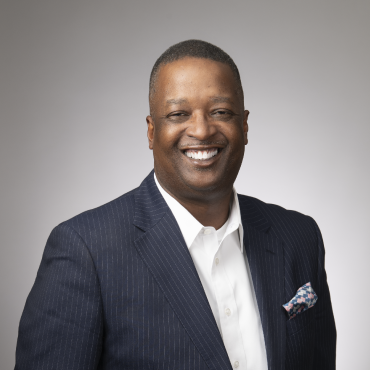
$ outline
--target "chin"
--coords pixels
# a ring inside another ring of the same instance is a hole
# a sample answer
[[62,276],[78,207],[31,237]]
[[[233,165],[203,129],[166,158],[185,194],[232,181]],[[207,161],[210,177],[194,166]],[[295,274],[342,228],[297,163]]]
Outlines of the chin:
[[209,192],[214,191],[218,189],[224,189],[228,186],[222,181],[225,178],[222,176],[209,176],[209,174],[205,173],[207,171],[199,171],[197,175],[190,178],[184,178],[184,182],[187,186],[193,190],[200,192]]

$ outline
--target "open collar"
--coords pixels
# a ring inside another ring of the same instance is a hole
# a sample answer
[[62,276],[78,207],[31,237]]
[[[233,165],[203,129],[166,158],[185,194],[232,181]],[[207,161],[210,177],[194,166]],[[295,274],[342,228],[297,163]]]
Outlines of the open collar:
[[[143,261],[148,267],[200,354],[211,370],[218,370],[231,369],[230,362],[211,309],[183,236],[174,216],[155,183],[153,170],[135,191],[135,213],[133,222],[136,227],[143,231],[135,241],[135,246]],[[285,366],[286,319],[284,310],[281,306],[285,303],[285,267],[283,242],[269,232],[271,225],[260,208],[260,202],[250,197],[238,195],[241,219],[244,233],[243,240],[250,269],[262,323],[268,360],[269,370],[283,370]]]
[[[154,172],[154,179],[158,189],[172,212],[178,224],[188,248],[190,248],[198,234],[203,228],[209,225],[203,225],[183,206],[162,187]],[[233,198],[231,202],[229,217],[227,221],[227,225],[223,239],[235,230],[239,231],[240,252],[243,253],[243,229],[238,198],[235,188],[233,188]]]

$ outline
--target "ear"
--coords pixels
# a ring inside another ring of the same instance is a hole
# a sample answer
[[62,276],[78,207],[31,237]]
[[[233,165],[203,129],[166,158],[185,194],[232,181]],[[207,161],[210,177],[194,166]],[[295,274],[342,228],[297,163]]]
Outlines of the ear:
[[244,140],[244,144],[247,145],[248,143],[248,129],[249,129],[247,120],[248,120],[249,115],[249,111],[247,110],[244,111],[243,126]]
[[149,149],[153,150],[154,132],[154,121],[152,116],[148,115],[146,118],[147,125],[148,129],[147,130],[147,134],[149,145]]

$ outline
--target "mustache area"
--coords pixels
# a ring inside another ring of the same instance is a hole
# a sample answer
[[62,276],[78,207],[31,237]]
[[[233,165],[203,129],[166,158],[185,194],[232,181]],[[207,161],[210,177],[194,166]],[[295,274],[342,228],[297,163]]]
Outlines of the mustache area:
[[179,147],[180,150],[183,150],[183,148],[193,147],[202,146],[210,146],[208,147],[215,146],[223,146],[223,147],[227,145],[227,142],[225,141],[198,141],[196,142],[192,142],[180,144]]

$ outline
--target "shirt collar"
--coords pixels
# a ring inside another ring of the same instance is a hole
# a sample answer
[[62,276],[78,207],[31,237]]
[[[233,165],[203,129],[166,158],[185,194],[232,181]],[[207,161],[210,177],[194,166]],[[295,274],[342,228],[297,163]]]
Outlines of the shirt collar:
[[224,240],[227,235],[228,235],[237,230],[239,233],[240,250],[242,254],[243,252],[243,227],[241,221],[240,207],[236,190],[233,187],[233,199],[231,203],[231,205],[228,222],[227,228],[225,233],[223,237]]
[[[195,239],[204,226],[199,221],[195,219],[193,215],[174,198],[162,188],[157,179],[155,173],[154,176],[155,182],[161,194],[165,200],[168,206],[171,210],[180,228],[186,244],[188,248],[190,248]],[[228,235],[237,229],[239,232],[240,249],[243,254],[243,229],[241,221],[240,209],[237,194],[235,188],[233,188],[233,199],[231,203],[231,207],[228,220],[224,226],[227,226],[221,242]]]

